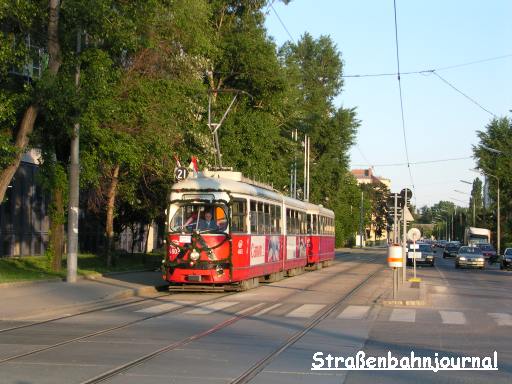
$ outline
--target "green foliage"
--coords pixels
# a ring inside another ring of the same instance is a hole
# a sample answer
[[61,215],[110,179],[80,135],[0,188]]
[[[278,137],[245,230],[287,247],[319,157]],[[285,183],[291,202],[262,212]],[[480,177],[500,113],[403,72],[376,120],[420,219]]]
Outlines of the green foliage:
[[[118,232],[136,222],[144,223],[161,220],[172,178],[174,152],[185,160],[191,155],[198,155],[202,167],[214,164],[210,132],[207,126],[207,89],[244,91],[219,131],[224,164],[284,191],[288,188],[290,164],[296,159],[300,179],[303,159],[301,141],[305,133],[311,137],[311,201],[325,205],[336,212],[337,245],[341,245],[352,239],[358,227],[360,190],[348,170],[348,149],[353,145],[358,124],[355,110],[335,107],[334,99],[342,90],[342,58],[330,37],[323,36],[317,39],[306,33],[298,43],[288,43],[278,51],[264,28],[265,12],[268,2],[264,0],[144,0],[67,0],[60,3],[59,34],[62,62],[57,75],[46,72],[28,82],[23,77],[3,76],[13,68],[24,68],[33,56],[25,38],[29,33],[32,45],[45,48],[48,23],[48,1],[6,0],[0,7],[1,34],[0,43],[0,168],[14,157],[12,141],[24,109],[31,103],[38,105],[39,115],[31,142],[43,150],[44,162],[42,176],[48,189],[66,186],[70,139],[74,124],[80,123],[81,202],[104,219],[108,191],[112,181],[112,170],[119,166],[119,181],[115,205],[115,227]],[[213,93],[213,120],[219,121],[234,94]],[[291,141],[291,131],[299,131],[299,142]],[[80,70],[79,85],[74,84],[77,66]],[[76,52],[77,34],[81,43],[81,53]]]
[[[491,199],[491,205],[483,216],[483,221],[496,232],[497,186],[497,178],[499,179],[500,195],[500,207],[502,223],[501,230],[503,238],[502,243],[512,241],[512,177],[510,171],[512,164],[512,124],[511,119],[507,117],[492,119],[483,131],[478,131],[479,144],[473,148],[474,155],[477,161],[478,167],[485,174],[489,175],[487,179],[489,195]],[[475,199],[475,204],[480,202]]]

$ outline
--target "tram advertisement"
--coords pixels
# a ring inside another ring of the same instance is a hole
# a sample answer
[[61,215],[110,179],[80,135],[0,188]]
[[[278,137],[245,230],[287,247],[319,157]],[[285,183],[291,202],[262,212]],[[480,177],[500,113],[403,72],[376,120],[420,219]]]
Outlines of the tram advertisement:
[[250,257],[250,265],[256,265],[265,263],[265,236],[254,236],[251,238]]
[[304,237],[296,236],[291,236],[287,238],[287,246],[286,259],[288,260],[306,257],[306,243]]

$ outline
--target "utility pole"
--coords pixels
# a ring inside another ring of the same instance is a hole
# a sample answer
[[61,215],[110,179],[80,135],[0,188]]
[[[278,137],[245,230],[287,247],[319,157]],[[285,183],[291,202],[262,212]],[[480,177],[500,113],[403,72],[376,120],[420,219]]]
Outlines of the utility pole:
[[398,212],[397,214],[398,206],[398,195],[396,192],[394,195],[394,223],[393,228],[394,234],[393,239],[393,243],[396,244],[398,243]]
[[364,215],[363,214],[363,209],[364,193],[365,192],[361,191],[361,195],[360,212],[359,234],[360,249],[361,248],[363,247],[363,219]]
[[403,234],[402,232],[403,239],[402,252],[403,256],[402,279],[402,283],[405,283],[406,279],[406,258],[407,236],[407,221],[406,217],[407,205],[407,192],[408,192],[407,188],[405,188],[404,199],[404,204],[402,212],[403,228]]
[[[73,132],[71,136],[70,151],[69,186],[69,200],[68,215],[67,238],[67,282],[72,283],[76,283],[77,279],[77,267],[79,216],[79,135],[80,123],[76,122],[73,128]],[[76,90],[78,93],[80,78],[80,70],[79,55],[81,51],[81,31],[79,28],[77,32],[76,48],[77,60],[75,76],[75,82]]]

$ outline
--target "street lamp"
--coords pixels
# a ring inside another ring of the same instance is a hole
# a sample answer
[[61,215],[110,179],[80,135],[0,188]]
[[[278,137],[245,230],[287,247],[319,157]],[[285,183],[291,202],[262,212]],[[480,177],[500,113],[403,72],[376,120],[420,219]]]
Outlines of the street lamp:
[[495,178],[497,182],[497,254],[500,255],[500,237],[501,233],[500,228],[500,184],[499,177],[495,175],[483,171],[472,169],[471,171],[483,174],[484,175],[490,177]]
[[[469,200],[473,201],[472,202],[473,210],[473,227],[475,227],[476,216],[475,211],[475,199],[473,198]],[[468,195],[472,197],[473,196],[469,193],[464,192],[459,190],[453,190],[456,192],[463,194]],[[472,183],[462,180],[459,181],[470,184],[472,184]]]

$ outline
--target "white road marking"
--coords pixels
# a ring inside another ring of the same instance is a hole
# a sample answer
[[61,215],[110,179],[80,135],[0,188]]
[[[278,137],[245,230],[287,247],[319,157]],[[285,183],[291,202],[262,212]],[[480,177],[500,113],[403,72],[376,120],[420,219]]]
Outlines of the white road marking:
[[326,306],[322,304],[305,304],[303,305],[302,305],[298,308],[287,314],[286,317],[290,317],[305,318],[310,317],[316,313],[320,310]]
[[487,313],[497,322],[498,326],[512,326],[512,315],[507,313]]
[[415,322],[416,314],[416,310],[412,309],[393,309],[389,320],[391,321],[406,322]]
[[349,305],[339,314],[337,318],[342,319],[361,319],[365,317],[366,317],[367,313],[369,312],[370,306]]
[[262,315],[276,308],[281,306],[282,305],[281,303],[277,303],[260,311],[253,315],[255,317],[261,316]]
[[263,306],[261,305],[265,305],[265,303],[259,303],[257,304],[256,304],[240,311],[235,314],[237,315],[241,315],[245,313],[249,312],[257,308]]
[[205,305],[204,304],[198,305],[198,308],[185,312],[185,314],[190,315],[206,315],[235,305],[240,303],[238,302],[229,302],[221,301],[219,302],[213,303]]
[[193,302],[188,302],[181,301],[177,302],[174,302],[166,303],[138,310],[135,312],[153,314],[163,312],[182,307]]
[[445,324],[457,324],[461,325],[467,323],[465,316],[462,312],[452,311],[439,311],[440,315],[441,315],[442,321]]

